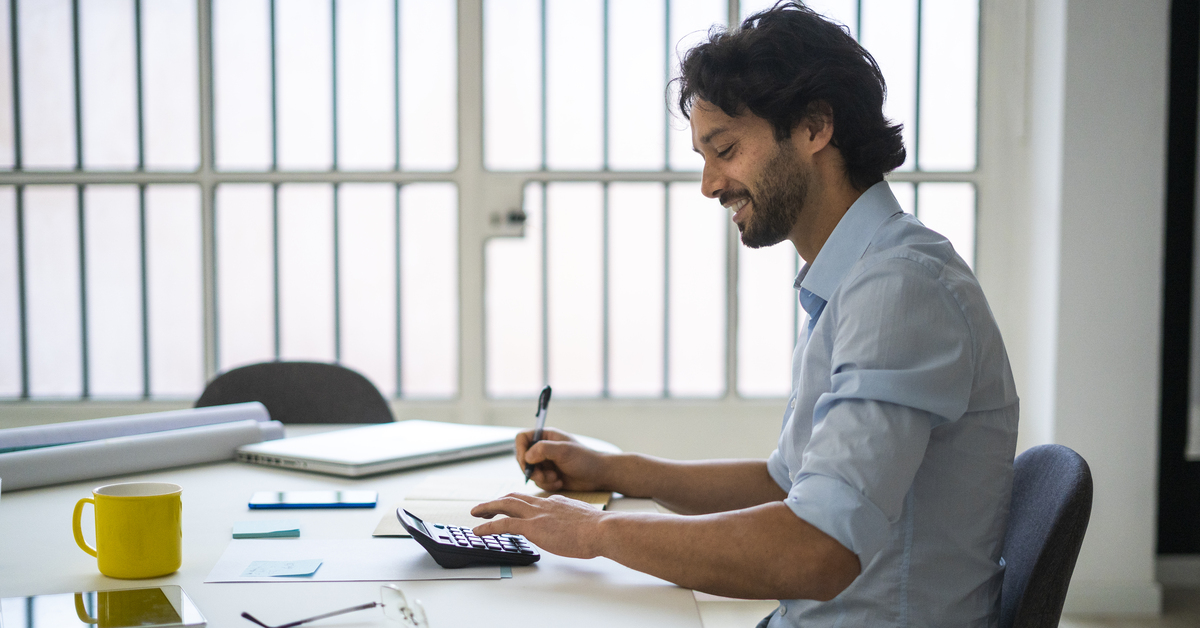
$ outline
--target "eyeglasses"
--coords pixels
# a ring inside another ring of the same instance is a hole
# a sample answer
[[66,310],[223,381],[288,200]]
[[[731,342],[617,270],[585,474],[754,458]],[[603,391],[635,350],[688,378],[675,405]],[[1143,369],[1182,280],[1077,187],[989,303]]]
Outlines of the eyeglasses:
[[245,611],[240,616],[264,628],[289,628],[310,622],[334,616],[380,606],[384,616],[405,628],[430,628],[424,610],[419,600],[414,600],[410,605],[401,589],[394,585],[388,584],[381,587],[380,591],[381,601],[363,604],[276,626],[270,626],[260,621]]

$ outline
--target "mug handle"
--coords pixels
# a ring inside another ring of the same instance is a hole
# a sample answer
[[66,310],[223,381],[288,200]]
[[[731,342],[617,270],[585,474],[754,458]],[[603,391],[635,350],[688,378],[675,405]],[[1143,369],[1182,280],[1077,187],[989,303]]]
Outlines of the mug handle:
[[91,498],[84,498],[78,501],[74,509],[73,518],[73,531],[75,539],[81,549],[94,557],[98,557],[95,549],[87,545],[82,533],[81,526],[81,519],[83,508],[86,503],[91,503],[95,508],[95,501]]
[[76,592],[75,595],[75,604],[77,615],[80,621],[89,624],[95,624],[99,621],[89,616],[83,604],[83,593]]

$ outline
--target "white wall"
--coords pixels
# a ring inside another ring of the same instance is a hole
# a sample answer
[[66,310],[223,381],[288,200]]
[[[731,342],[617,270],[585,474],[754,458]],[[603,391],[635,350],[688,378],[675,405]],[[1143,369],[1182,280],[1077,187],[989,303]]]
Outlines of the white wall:
[[1024,57],[1024,72],[993,75],[983,86],[985,108],[1011,106],[1013,89],[1024,95],[1023,115],[984,111],[986,154],[990,185],[981,193],[980,272],[1010,350],[1022,400],[1021,448],[1053,441],[1074,448],[1090,463],[1096,487],[1091,522],[1068,597],[1068,612],[1156,613],[1161,607],[1161,591],[1154,579],[1165,164],[1168,22],[1169,0],[1037,0],[1030,2],[985,2],[986,33],[996,34],[1005,19],[1012,22],[985,50],[986,64],[1012,65],[995,54]]

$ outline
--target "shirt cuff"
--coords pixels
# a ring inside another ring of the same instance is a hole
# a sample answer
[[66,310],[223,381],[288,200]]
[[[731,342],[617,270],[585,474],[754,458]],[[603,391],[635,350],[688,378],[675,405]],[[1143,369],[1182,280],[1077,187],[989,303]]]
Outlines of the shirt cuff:
[[802,474],[793,485],[785,502],[797,516],[833,538],[858,556],[861,569],[865,570],[870,562],[888,543],[890,527],[886,516],[879,508],[851,486],[835,478],[812,474]]
[[775,449],[770,455],[767,461],[767,466],[770,477],[775,481],[783,491],[788,492],[792,486],[787,467],[778,449]]

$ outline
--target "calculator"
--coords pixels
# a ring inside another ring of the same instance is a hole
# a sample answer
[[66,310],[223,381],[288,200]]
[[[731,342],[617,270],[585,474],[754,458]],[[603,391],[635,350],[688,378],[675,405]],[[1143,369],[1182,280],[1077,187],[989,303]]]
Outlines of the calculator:
[[474,535],[470,529],[450,525],[425,522],[403,508],[397,508],[397,517],[406,530],[423,546],[439,565],[446,568],[456,568],[474,565],[528,565],[538,561],[540,556],[523,536],[512,534],[489,535],[481,537]]

